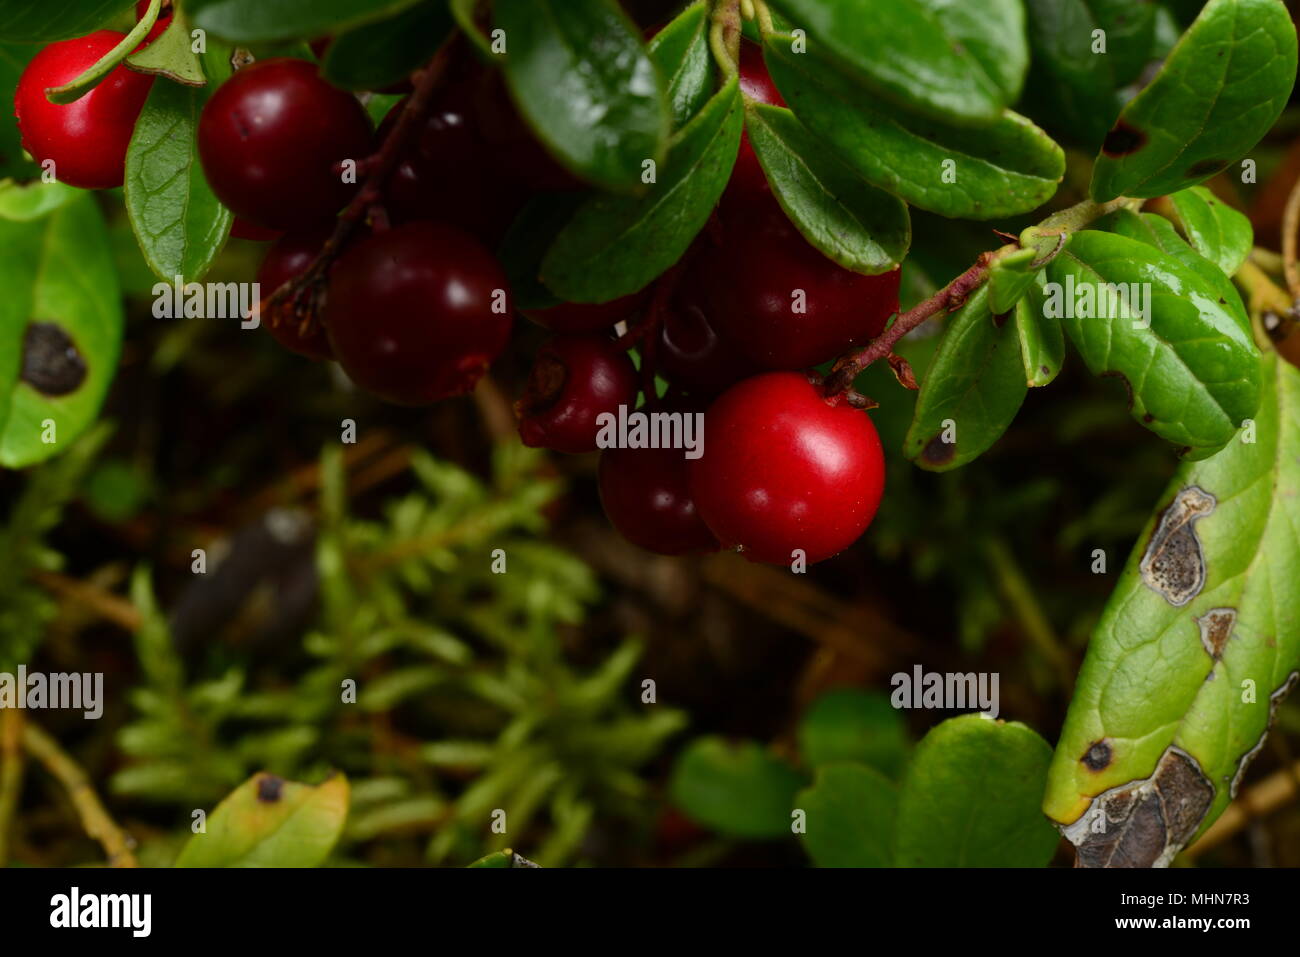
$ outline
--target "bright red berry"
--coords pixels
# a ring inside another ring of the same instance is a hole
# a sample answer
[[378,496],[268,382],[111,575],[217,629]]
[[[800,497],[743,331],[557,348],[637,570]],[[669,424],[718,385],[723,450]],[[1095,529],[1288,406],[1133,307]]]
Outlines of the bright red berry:
[[884,485],[884,462],[881,444],[871,420],[864,412],[827,398],[800,373],[778,372],[750,378],[726,391],[706,412],[704,455],[691,463],[691,491],[704,523],[725,547],[738,547],[750,560],[789,565],[801,549],[808,564],[829,558],[852,544],[868,527],[879,505]]
[[370,151],[372,132],[368,115],[355,97],[323,81],[314,62],[276,57],[245,66],[216,90],[203,109],[198,130],[198,145],[204,172],[217,197],[240,217],[266,228],[289,229],[328,219],[346,203],[358,187],[343,180],[342,160],[362,160]]
[[494,256],[472,236],[447,225],[416,221],[366,238],[340,256],[331,274],[324,316],[330,342],[340,364],[358,386],[396,404],[419,405],[470,391],[507,344],[512,323],[506,276]]
[[637,449],[611,448],[602,452],[599,465],[599,493],[604,510],[612,525],[630,542],[649,551],[666,555],[678,555],[717,550],[718,542],[701,520],[690,492],[688,462],[681,449]]
[[[770,76],[763,57],[762,46],[747,40],[742,40],[739,63],[739,85],[745,97],[758,103],[781,106],[786,105]],[[763,170],[746,132],[742,132],[738,156],[727,189],[728,202],[745,194],[768,192],[770,188]]]
[[519,432],[524,445],[573,454],[595,451],[600,425],[597,420],[604,413],[618,415],[619,406],[634,407],[638,390],[636,370],[626,352],[607,336],[591,334],[553,337],[538,350],[524,394],[515,407],[520,419]]
[[702,246],[699,267],[706,280],[704,307],[711,323],[724,338],[734,343],[750,361],[765,369],[803,369],[834,358],[853,345],[863,344],[881,333],[891,315],[898,311],[899,270],[871,277],[845,269],[808,244],[770,193],[752,196],[743,208],[735,204],[723,219],[720,241]]
[[[267,301],[284,284],[304,272],[312,263],[333,231],[332,223],[284,235],[271,246],[258,271],[257,279],[261,301]],[[316,360],[333,359],[333,353],[323,326],[318,320],[304,336],[301,323],[286,316],[273,317],[261,314],[261,323],[280,344],[291,351]]]
[[687,272],[662,317],[655,360],[655,370],[668,381],[694,395],[709,396],[717,395],[738,381],[759,371],[732,342],[721,337],[709,320],[706,310],[705,288],[708,278],[696,267]]
[[545,309],[520,311],[528,318],[553,332],[563,334],[577,334],[611,330],[619,322],[626,320],[638,311],[646,297],[644,291],[604,303],[596,304],[565,303]]
[[66,84],[90,68],[123,40],[126,34],[102,29],[87,36],[49,44],[30,61],[20,77],[15,96],[15,108],[24,148],[40,163],[54,161],[54,175],[60,182],[86,189],[114,188],[123,185],[126,152],[138,117],[155,79],[118,64],[100,84],[77,100],[64,106],[50,103],[44,90]]

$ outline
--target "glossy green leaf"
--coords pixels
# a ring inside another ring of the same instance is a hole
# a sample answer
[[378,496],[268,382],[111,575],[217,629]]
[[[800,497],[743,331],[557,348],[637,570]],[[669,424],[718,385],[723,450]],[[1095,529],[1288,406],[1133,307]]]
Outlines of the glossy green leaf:
[[318,786],[292,782],[264,772],[255,775],[229,795],[207,816],[205,832],[193,835],[176,861],[176,867],[261,867],[292,868],[315,867],[324,862],[341,835],[349,805],[349,785],[345,776],[337,773]]
[[1214,458],[1182,466],[1137,541],[1090,642],[1049,775],[1044,810],[1079,847],[1079,863],[1089,866],[1149,866],[1165,864],[1217,818],[1236,792],[1247,765],[1256,754],[1287,690],[1300,680],[1300,591],[1294,586],[1300,552],[1300,372],[1272,353],[1261,358],[1263,400],[1252,423]]
[[453,22],[445,0],[426,0],[390,19],[357,27],[337,37],[327,51],[322,67],[325,78],[341,88],[356,90],[378,90],[399,82],[430,59],[452,31]]
[[795,805],[806,813],[805,830],[799,837],[813,862],[820,867],[887,867],[892,865],[894,821],[897,809],[897,787],[873,768],[850,763],[833,763],[818,768],[813,785],[795,795]]
[[778,106],[750,104],[746,112],[746,132],[779,204],[811,244],[832,260],[853,271],[872,275],[894,270],[907,254],[911,238],[910,218],[905,204],[894,196],[871,185],[836,156],[828,154],[821,142],[806,130],[790,110]]
[[6,121],[0,124],[0,179],[11,177],[31,178],[39,174],[39,168],[24,156],[18,126],[12,115],[12,107],[18,81],[26,65],[40,48],[35,46],[23,46],[15,44],[0,44],[0,103],[6,104]]
[[1028,64],[1023,5],[1017,0],[982,0],[978,3],[954,3],[942,0],[775,0],[774,4],[809,33],[808,46],[815,54],[823,53],[877,93],[923,114],[960,124],[994,122],[1005,107],[1017,100]]
[[133,0],[62,0],[56,5],[43,0],[6,0],[0,7],[0,40],[19,43],[41,43],[82,36],[106,25],[117,16],[133,6]]
[[18,221],[29,221],[40,218],[78,197],[80,193],[77,189],[57,182],[42,182],[38,180],[30,183],[5,182],[0,184],[0,218]]
[[542,193],[531,198],[521,211],[502,240],[498,256],[507,274],[513,307],[522,310],[546,309],[558,305],[563,301],[548,290],[540,280],[541,264],[554,239],[572,219],[584,197],[581,193]]
[[0,220],[0,290],[0,417],[0,466],[19,469],[56,455],[93,424],[115,373],[120,350],[124,316],[107,230],[95,199],[85,193],[41,218],[25,222]]
[[841,158],[869,182],[918,207],[953,218],[989,219],[1020,214],[1036,208],[1053,195],[1064,171],[1064,155],[1060,147],[1029,120],[1007,110],[989,126],[973,129],[947,125],[900,112],[885,112],[871,105],[858,89],[834,72],[818,71],[808,56],[790,53],[788,37],[769,38],[765,60],[780,92],[804,125],[838,152]]
[[541,279],[552,292],[568,302],[604,302],[639,291],[679,260],[703,227],[728,181],[739,147],[743,113],[738,85],[733,77],[674,138],[668,157],[646,195],[638,197],[598,195],[588,200],[560,233],[542,263]]
[[1036,256],[1035,250],[1027,248],[1000,255],[991,265],[989,271],[989,309],[994,316],[1002,315],[1012,310],[1037,279],[1042,267],[1033,267]]
[[707,3],[697,2],[690,5],[653,37],[647,47],[651,59],[663,78],[675,129],[682,127],[695,115],[708,99],[713,86],[713,63],[708,44],[709,21]]
[[[1054,132],[1094,149],[1098,147],[1123,107],[1119,89],[1136,78],[1148,59],[1153,44],[1156,4],[1131,0],[1026,0],[1029,40],[1033,55],[1030,81],[1026,87],[1026,99],[1033,114]],[[1102,38],[1093,33],[1098,30],[1105,32]]]
[[[1129,237],[1087,229],[1072,236],[1065,250],[1048,266],[1050,284],[1044,308],[1062,320],[1066,332],[1094,374],[1120,376],[1130,388],[1132,416],[1147,428],[1176,445],[1197,449],[1215,449],[1230,440],[1241,422],[1256,413],[1260,395],[1258,352],[1250,335],[1221,296],[1211,263],[1199,269]],[[1123,290],[1129,295],[1117,297],[1112,293]]]
[[837,689],[822,694],[810,707],[799,725],[798,734],[801,755],[805,763],[812,766],[848,761],[864,764],[892,778],[901,772],[910,746],[906,725],[899,710],[894,708],[885,694],[854,689]]
[[1249,219],[1217,197],[1205,187],[1194,187],[1169,196],[1183,233],[1196,251],[1219,266],[1228,277],[1234,275],[1248,257],[1254,242],[1253,229]]
[[1031,388],[1046,386],[1054,380],[1063,366],[1065,351],[1064,333],[1059,319],[1049,317],[1044,313],[1042,288],[1047,280],[1041,272],[1036,275],[1034,284],[1016,304],[1013,318],[1020,345],[1020,353],[1027,385]]
[[239,43],[263,43],[287,40],[309,40],[342,32],[364,24],[392,17],[415,5],[420,0],[278,0],[272,3],[265,0],[186,0],[185,5],[194,25],[224,39]]
[[1012,422],[1027,393],[1015,325],[1003,318],[1000,326],[988,309],[988,285],[980,287],[950,319],[942,341],[923,376],[912,423],[904,443],[904,454],[919,466],[930,471],[946,471],[963,465],[989,449]]
[[574,173],[595,184],[613,190],[642,192],[644,163],[662,163],[668,144],[671,120],[661,79],[634,26],[615,5],[604,0],[496,0],[493,6],[494,24],[505,32],[508,46],[504,71],[508,87],[524,118],[553,155]]
[[1096,201],[1106,201],[1122,195],[1150,198],[1181,190],[1210,178],[1253,148],[1281,114],[1295,82],[1297,61],[1296,30],[1282,0],[1211,0],[1166,60],[1158,75],[1124,110],[1106,140],[1093,172],[1091,194]]
[[785,762],[773,756],[755,741],[744,741],[733,744],[719,737],[701,737],[690,743],[682,753],[674,766],[669,785],[669,793],[674,804],[694,821],[727,836],[749,839],[775,838],[791,834],[795,794],[805,784],[800,775]]
[[466,866],[472,868],[502,869],[519,868],[529,869],[540,866],[508,849],[489,854]]
[[208,185],[198,158],[196,129],[208,90],[156,81],[138,121],[126,156],[125,205],[144,257],[157,276],[169,282],[180,276],[184,282],[198,281],[205,274],[229,235],[233,215],[218,201]]
[[900,792],[896,833],[896,861],[901,867],[1042,867],[1048,863],[1060,839],[1038,811],[1052,750],[1035,731],[1020,723],[995,720],[979,714],[967,714],[943,722],[931,730],[919,744]]

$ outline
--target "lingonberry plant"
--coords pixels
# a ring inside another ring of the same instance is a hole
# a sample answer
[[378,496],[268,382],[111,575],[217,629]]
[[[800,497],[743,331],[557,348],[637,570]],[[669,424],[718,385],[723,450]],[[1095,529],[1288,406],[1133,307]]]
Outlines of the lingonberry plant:
[[[1251,221],[1234,206],[1259,201],[1260,147],[1290,100],[1296,73],[1296,32],[1282,0],[1119,3],[1101,0],[708,0],[620,5],[612,0],[354,0],[145,0],[135,5],[74,0],[59,7],[0,1],[0,61],[15,110],[0,146],[0,285],[0,464],[24,469],[56,454],[94,424],[123,350],[122,251],[107,223],[124,221],[153,277],[156,317],[212,314],[233,258],[264,243],[245,325],[264,325],[283,349],[329,367],[315,387],[348,403],[344,434],[393,411],[474,397],[497,436],[586,459],[588,468],[609,524],[637,548],[682,560],[723,550],[796,576],[859,545],[899,557],[907,501],[995,447],[1025,406],[1031,423],[1007,441],[1034,444],[1035,397],[1071,363],[1124,384],[1130,416],[1180,461],[1098,620],[1055,753],[1024,724],[944,723],[888,774],[850,752],[848,770],[811,754],[795,767],[706,738],[678,761],[673,798],[696,823],[745,839],[781,829],[709,802],[756,784],[787,827],[791,808],[836,819],[846,799],[881,811],[879,829],[858,828],[867,848],[830,847],[810,830],[805,845],[816,863],[948,863],[936,847],[971,836],[924,820],[943,776],[995,766],[966,797],[989,810],[962,863],[1046,864],[1055,840],[1036,807],[1075,845],[1080,865],[1167,865],[1222,815],[1300,673],[1300,551],[1300,392],[1296,244],[1300,189],[1287,201],[1279,253],[1257,245]],[[1071,664],[1029,601],[1000,538],[974,564],[991,564],[1064,691]],[[1076,410],[1096,401],[1080,374],[1064,381]],[[1086,441],[1081,411],[1059,430]],[[436,837],[429,857],[449,858],[453,839]]]

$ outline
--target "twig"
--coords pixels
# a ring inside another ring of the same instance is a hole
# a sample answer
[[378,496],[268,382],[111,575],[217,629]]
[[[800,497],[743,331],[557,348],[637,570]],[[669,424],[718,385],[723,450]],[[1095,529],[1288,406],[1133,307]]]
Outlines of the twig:
[[22,787],[24,767],[24,757],[21,746],[23,726],[23,712],[15,709],[0,710],[0,867],[7,866],[9,858],[9,840]]
[[113,623],[130,632],[137,631],[142,625],[143,619],[140,613],[130,601],[94,585],[59,573],[47,571],[32,572],[32,580],[53,594],[84,605],[97,613],[104,619]]
[[134,842],[113,820],[99,798],[82,768],[58,744],[54,739],[32,722],[27,722],[23,729],[23,744],[28,753],[38,760],[63,786],[77,811],[83,827],[87,834],[98,841],[107,853],[109,866],[126,868],[139,866],[132,850]]
[[714,8],[709,35],[709,42],[714,59],[727,77],[736,76],[739,70],[739,59],[742,24],[740,0],[720,0]]
[[1281,228],[1283,249],[1282,251],[1284,274],[1293,301],[1300,301],[1300,269],[1297,265],[1297,233],[1300,228],[1300,179],[1298,179],[1290,193],[1286,204]]

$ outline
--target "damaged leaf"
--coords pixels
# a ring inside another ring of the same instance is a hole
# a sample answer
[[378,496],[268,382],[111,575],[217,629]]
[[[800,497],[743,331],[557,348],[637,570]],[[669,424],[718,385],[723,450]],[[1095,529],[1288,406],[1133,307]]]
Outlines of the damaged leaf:
[[1076,845],[1083,866],[1163,866],[1207,828],[1234,796],[1248,764],[1261,745],[1282,700],[1300,678],[1300,593],[1294,585],[1300,560],[1300,372],[1271,353],[1260,360],[1263,400],[1254,419],[1216,457],[1184,464],[1135,546],[1092,638],[1051,767],[1043,810]]

